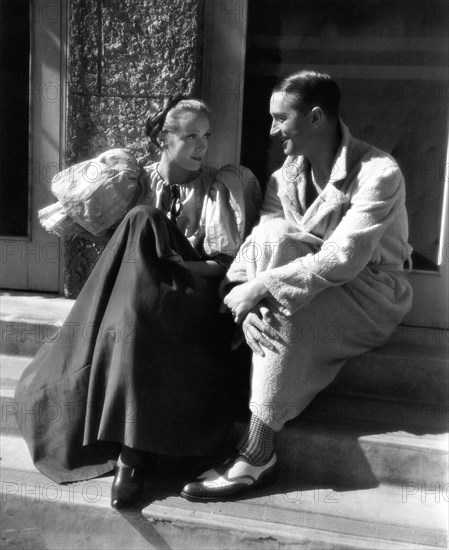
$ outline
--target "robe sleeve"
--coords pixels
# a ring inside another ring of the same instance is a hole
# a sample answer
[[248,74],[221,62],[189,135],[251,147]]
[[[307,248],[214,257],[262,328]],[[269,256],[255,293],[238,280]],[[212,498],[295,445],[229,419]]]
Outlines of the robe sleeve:
[[318,252],[304,256],[281,267],[274,268],[259,275],[285,315],[290,315],[326,288],[342,285],[356,277],[368,264],[380,240],[397,214],[399,207],[405,199],[405,187],[403,177],[397,165],[391,159],[381,159],[366,163],[358,175],[350,206],[330,237],[326,239]]

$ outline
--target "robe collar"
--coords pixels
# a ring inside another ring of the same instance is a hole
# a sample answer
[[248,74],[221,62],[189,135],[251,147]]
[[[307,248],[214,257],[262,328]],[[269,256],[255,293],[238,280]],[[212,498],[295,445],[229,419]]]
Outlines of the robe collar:
[[347,176],[348,170],[348,151],[352,138],[346,125],[339,119],[342,138],[335,157],[329,181],[326,186],[311,205],[307,209],[305,193],[308,173],[310,163],[303,156],[287,158],[282,170],[284,179],[286,183],[286,197],[290,214],[296,222],[300,222],[304,229],[309,231],[331,212],[341,205],[349,202],[349,198],[340,190],[340,186]]

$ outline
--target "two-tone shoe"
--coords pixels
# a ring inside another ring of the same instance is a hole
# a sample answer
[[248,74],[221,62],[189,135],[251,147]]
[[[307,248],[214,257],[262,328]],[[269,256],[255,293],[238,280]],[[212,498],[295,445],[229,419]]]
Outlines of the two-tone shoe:
[[111,505],[113,508],[120,509],[132,506],[140,500],[143,494],[145,477],[145,467],[117,466],[111,490]]
[[205,472],[192,482],[186,485],[181,492],[181,496],[189,500],[200,501],[220,500],[235,496],[251,488],[264,486],[276,482],[276,474],[277,458],[274,452],[264,465],[254,465],[247,459],[240,455],[232,457],[220,466],[216,467]]

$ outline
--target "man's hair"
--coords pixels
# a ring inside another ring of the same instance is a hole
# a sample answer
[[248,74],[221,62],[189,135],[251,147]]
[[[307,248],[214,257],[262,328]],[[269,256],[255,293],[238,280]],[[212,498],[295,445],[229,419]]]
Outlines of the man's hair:
[[309,70],[302,70],[289,76],[282,80],[273,88],[273,92],[282,92],[285,96],[285,100],[291,102],[294,109],[301,113],[309,112],[314,106],[319,106],[327,116],[334,118],[339,115],[340,93],[339,87],[333,79],[327,74]]

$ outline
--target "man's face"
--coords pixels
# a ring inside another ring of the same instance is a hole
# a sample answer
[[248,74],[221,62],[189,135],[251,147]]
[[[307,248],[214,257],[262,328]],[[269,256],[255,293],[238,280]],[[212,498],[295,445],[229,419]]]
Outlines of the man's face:
[[293,97],[280,91],[273,94],[270,101],[270,113],[272,117],[272,123],[270,131],[270,135],[282,142],[285,155],[290,156],[306,155],[312,129],[310,111],[303,115],[293,107]]

